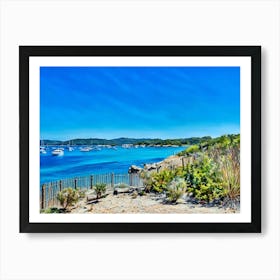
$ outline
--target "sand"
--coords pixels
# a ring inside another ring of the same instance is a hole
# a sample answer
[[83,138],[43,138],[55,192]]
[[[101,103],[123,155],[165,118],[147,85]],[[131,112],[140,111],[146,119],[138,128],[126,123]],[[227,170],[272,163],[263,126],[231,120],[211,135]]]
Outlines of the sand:
[[214,206],[215,207],[206,207],[206,206],[188,203],[184,201],[180,201],[176,204],[166,204],[162,197],[152,194],[146,194],[142,196],[128,193],[115,195],[111,193],[106,196],[107,197],[102,198],[97,201],[87,202],[86,198],[79,202],[71,209],[70,213],[82,213],[99,214],[103,213],[114,214],[127,213],[125,214],[147,213],[168,214],[172,213],[183,214],[195,214],[193,213],[201,214],[206,213],[204,214],[214,213],[212,214],[236,213],[232,209]]

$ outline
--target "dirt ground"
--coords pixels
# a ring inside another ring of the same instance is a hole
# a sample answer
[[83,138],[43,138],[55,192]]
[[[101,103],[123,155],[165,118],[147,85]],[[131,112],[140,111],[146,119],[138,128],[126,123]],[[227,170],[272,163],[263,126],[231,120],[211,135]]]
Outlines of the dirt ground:
[[222,207],[209,207],[183,202],[185,201],[180,201],[176,204],[166,204],[162,198],[153,194],[148,194],[141,196],[140,195],[134,196],[133,194],[129,194],[128,193],[115,195],[111,194],[107,194],[107,196],[96,201],[87,202],[86,198],[75,205],[72,209],[70,213],[99,213],[97,214],[105,213],[112,214],[127,213],[125,214],[134,213],[155,213],[160,214],[169,213],[196,214],[204,214],[202,213],[208,214],[212,213],[214,214],[235,213],[235,211],[231,209],[226,209]]

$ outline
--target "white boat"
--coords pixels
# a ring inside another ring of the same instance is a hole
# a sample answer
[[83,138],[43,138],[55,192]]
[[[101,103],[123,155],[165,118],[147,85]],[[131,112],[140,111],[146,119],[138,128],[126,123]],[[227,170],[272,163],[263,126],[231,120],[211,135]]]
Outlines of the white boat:
[[87,152],[91,151],[91,148],[87,147],[80,148],[80,151],[83,152]]
[[64,155],[64,151],[61,149],[55,149],[52,151],[52,155],[55,156],[60,156]]
[[44,145],[44,141],[42,139],[40,142],[40,153],[45,154],[47,153],[46,148]]
[[46,154],[47,152],[45,148],[44,147],[40,147],[40,153],[42,154]]
[[67,148],[68,148],[68,152],[69,150],[70,152],[74,150],[73,146],[72,148],[71,146],[71,142],[70,140]]
[[133,144],[124,144],[123,143],[122,148],[128,149],[133,147]]

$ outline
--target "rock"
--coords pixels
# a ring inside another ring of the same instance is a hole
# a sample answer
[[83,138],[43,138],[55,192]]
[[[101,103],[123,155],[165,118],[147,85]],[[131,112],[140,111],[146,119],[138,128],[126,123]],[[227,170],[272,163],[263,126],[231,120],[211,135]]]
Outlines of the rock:
[[177,201],[177,203],[181,204],[185,204],[185,200],[183,198],[179,198]]
[[206,204],[206,207],[214,207],[215,206],[214,202],[210,202]]
[[161,167],[156,167],[158,166],[154,163],[152,164],[145,164],[144,166],[145,170],[150,171],[157,170],[155,169],[159,168]]
[[117,195],[116,194],[126,193],[130,193],[133,189],[129,187],[124,187],[126,188],[115,188],[113,194]]
[[201,200],[200,203],[202,205],[206,205],[207,204],[205,200]]
[[196,200],[198,199],[192,198],[191,201],[192,204],[198,204],[200,203]]
[[216,198],[213,200],[213,204],[218,205],[222,204],[221,203],[221,199]]
[[140,195],[141,196],[145,194],[145,189],[143,186],[142,188],[138,188],[136,189],[139,196]]
[[240,198],[232,199],[227,198],[222,202],[224,203],[221,203],[223,207],[223,208],[227,208],[233,210],[238,210],[239,212],[240,208]]
[[132,194],[133,195],[131,195],[133,199],[137,198],[138,194],[139,193],[135,190]]
[[86,200],[87,202],[92,201],[97,199],[97,198],[96,194],[90,194],[86,196]]
[[128,173],[131,174],[137,174],[141,172],[142,168],[138,167],[135,165],[131,165],[129,168]]

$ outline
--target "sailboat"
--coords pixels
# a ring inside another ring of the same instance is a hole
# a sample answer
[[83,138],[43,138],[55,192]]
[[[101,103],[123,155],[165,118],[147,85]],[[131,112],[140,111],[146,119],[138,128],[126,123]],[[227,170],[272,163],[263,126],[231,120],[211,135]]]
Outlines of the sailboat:
[[42,154],[46,154],[47,153],[46,148],[44,145],[44,141],[42,140],[41,139],[40,152]]
[[63,156],[64,154],[64,153],[63,149],[57,148],[59,149],[55,149],[52,151],[52,155],[55,156]]
[[79,151],[84,152],[90,152],[92,149],[89,147],[83,147],[79,149],[81,150]]
[[70,151],[70,152],[74,150],[73,146],[72,148],[71,145],[71,141],[69,141],[68,147],[68,151]]
[[68,151],[70,151],[70,152],[74,150],[74,148],[72,147],[68,147]]

